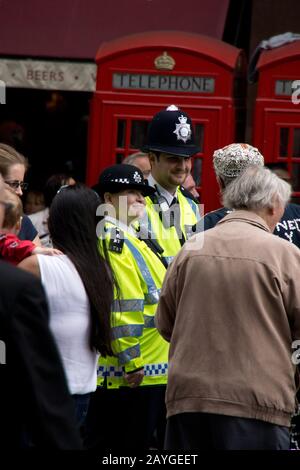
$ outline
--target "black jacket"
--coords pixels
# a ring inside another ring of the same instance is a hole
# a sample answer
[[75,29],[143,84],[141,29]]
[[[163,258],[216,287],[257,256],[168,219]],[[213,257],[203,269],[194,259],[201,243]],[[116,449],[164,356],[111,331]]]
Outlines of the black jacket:
[[0,262],[0,451],[24,446],[24,436],[30,435],[37,448],[81,449],[81,442],[76,425],[72,399],[69,394],[63,369],[57,348],[48,326],[48,312],[44,292],[39,281],[31,275],[3,262]]
[[[282,218],[276,225],[274,232],[274,234],[293,243],[300,249],[300,205],[289,203],[286,208]],[[214,227],[221,219],[232,211],[223,207],[219,209],[208,213],[204,217],[204,231]]]

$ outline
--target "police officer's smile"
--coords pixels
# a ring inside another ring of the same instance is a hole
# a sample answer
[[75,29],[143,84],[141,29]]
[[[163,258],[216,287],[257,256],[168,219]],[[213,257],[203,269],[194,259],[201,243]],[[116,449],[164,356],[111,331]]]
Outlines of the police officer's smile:
[[110,204],[114,207],[115,211],[115,218],[119,220],[128,225],[136,219],[142,216],[145,208],[145,203],[144,198],[140,191],[132,189],[128,189],[117,193],[105,193],[105,202]]
[[184,157],[161,153],[158,158],[154,153],[150,154],[150,159],[152,166],[152,174],[156,181],[167,189],[170,190],[176,189],[177,186],[182,184],[189,172],[190,164],[190,157]]

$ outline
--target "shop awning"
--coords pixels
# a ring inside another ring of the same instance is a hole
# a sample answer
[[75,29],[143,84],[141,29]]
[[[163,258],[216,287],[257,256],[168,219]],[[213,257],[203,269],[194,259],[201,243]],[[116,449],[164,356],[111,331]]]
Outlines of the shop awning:
[[[229,4],[229,0],[115,0],[109,2],[105,0],[31,0],[21,1],[1,0],[0,52],[0,79],[6,82],[7,86],[66,89],[80,89],[90,91],[90,77],[93,73],[92,68],[97,51],[101,43],[126,35],[147,31],[174,30],[198,33],[222,39]],[[78,82],[76,67],[81,67],[82,86]],[[58,79],[63,73],[67,80]],[[46,65],[51,61],[52,65]],[[81,66],[80,61],[85,62]]]

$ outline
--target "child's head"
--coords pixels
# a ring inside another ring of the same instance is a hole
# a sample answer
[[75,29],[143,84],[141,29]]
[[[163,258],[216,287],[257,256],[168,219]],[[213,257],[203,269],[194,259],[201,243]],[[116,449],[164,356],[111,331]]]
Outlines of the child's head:
[[18,233],[20,229],[22,218],[23,213],[23,209],[21,200],[16,193],[9,189],[5,189],[5,201],[7,205],[5,212],[3,224],[3,229],[9,231],[13,233]]
[[24,204],[24,212],[29,215],[40,211],[44,209],[45,205],[44,196],[42,192],[37,190],[32,190],[27,193],[26,200]]

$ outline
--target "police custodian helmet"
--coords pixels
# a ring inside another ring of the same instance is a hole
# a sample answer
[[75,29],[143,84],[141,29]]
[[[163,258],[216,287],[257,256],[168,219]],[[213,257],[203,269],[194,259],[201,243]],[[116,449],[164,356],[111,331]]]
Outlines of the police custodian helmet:
[[98,184],[94,188],[102,197],[105,192],[117,193],[123,191],[127,189],[135,189],[141,192],[145,196],[152,195],[155,191],[155,189],[147,185],[140,169],[132,165],[124,164],[116,164],[105,169],[100,175]]
[[179,109],[174,105],[172,105],[161,111],[155,115],[150,123],[146,143],[142,148],[143,152],[155,151],[183,157],[189,157],[199,152],[200,148],[195,144],[193,127],[191,119],[187,114]]

